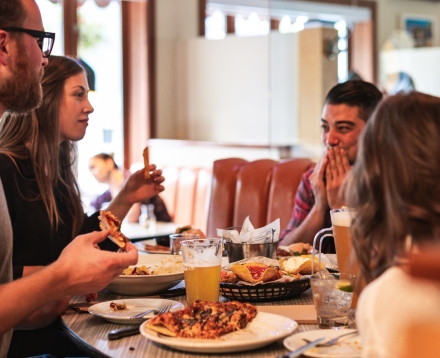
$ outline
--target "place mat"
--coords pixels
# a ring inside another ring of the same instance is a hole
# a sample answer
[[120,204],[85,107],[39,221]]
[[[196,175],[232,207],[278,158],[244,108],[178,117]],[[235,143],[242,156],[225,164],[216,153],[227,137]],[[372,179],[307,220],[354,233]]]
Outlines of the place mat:
[[317,324],[317,317],[315,307],[314,305],[290,305],[268,306],[260,306],[256,305],[259,312],[271,313],[281,315],[289,318],[294,320],[300,324]]

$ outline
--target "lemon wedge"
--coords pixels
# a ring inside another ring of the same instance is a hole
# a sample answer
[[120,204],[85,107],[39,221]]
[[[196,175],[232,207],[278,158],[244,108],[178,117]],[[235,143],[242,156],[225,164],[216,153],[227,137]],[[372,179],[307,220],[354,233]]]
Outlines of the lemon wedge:
[[353,288],[350,282],[349,281],[339,280],[341,281],[336,282],[336,288],[342,291],[347,292],[353,292]]

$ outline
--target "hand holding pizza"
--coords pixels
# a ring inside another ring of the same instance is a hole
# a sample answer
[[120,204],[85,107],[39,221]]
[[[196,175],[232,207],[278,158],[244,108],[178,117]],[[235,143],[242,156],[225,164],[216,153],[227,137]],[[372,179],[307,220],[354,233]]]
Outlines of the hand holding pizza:
[[131,204],[138,202],[144,201],[158,194],[164,190],[164,186],[161,184],[166,180],[162,175],[162,170],[156,169],[156,165],[150,163],[150,178],[146,179],[144,169],[139,170],[132,174],[127,180],[118,196],[120,195],[124,195],[125,200]]

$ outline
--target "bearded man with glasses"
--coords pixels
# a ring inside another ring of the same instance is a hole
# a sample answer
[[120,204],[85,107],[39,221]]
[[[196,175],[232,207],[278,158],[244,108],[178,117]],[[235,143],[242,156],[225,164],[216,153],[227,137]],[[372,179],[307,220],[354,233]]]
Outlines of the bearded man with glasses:
[[[137,251],[133,245],[128,242],[125,254],[97,250],[96,245],[107,237],[109,230],[78,236],[64,250],[56,262],[28,276],[12,281],[12,228],[2,184],[0,179],[0,352],[0,358],[5,357],[10,343],[13,327],[19,325],[30,328],[47,325],[59,315],[54,308],[69,295],[86,294],[97,292],[106,286],[127,267],[137,263]],[[55,34],[45,32],[38,7],[34,0],[0,0],[0,118],[5,111],[22,113],[35,109],[42,100],[42,92],[40,81],[54,42]]]

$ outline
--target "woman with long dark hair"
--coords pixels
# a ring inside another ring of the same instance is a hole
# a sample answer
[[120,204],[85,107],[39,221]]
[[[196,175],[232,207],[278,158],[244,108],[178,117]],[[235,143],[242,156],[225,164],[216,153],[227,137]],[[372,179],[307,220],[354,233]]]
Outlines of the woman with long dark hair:
[[357,321],[362,339],[365,357],[401,357],[409,338],[407,334],[411,326],[440,321],[440,286],[431,282],[413,279],[405,273],[406,255],[426,245],[432,246],[440,244],[440,98],[416,92],[400,94],[386,98],[378,107],[363,132],[358,157],[350,175],[346,192],[349,205],[358,209],[358,213],[352,224],[352,241],[363,275],[370,284],[362,292],[357,308]]
[[[81,140],[85,135],[90,113],[94,111],[88,99],[88,85],[84,69],[75,60],[65,57],[50,56],[42,81],[43,102],[37,110],[26,115],[5,114],[0,122],[0,177],[3,184],[13,231],[13,261],[14,279],[27,275],[55,261],[63,250],[73,238],[80,234],[99,230],[98,212],[88,218],[84,213],[74,171],[76,156],[75,142]],[[143,170],[134,173],[127,181],[108,209],[122,220],[134,203],[151,197],[163,191],[161,171],[156,169],[156,165],[150,165],[151,179],[144,179]],[[30,324],[26,329],[44,326],[54,321],[66,308],[70,297],[54,302],[51,310],[35,313],[34,324]],[[25,331],[15,331],[9,356],[14,356],[14,347],[21,349],[31,348],[32,344],[25,343],[28,336],[40,337],[31,342],[36,345],[44,344],[45,339],[34,332],[27,335]],[[45,351],[26,351],[25,356],[49,353],[58,356],[68,352]],[[100,248],[117,251],[117,246],[107,239]],[[52,349],[56,341],[52,339],[50,343]],[[21,339],[17,339],[18,332],[22,333]]]

